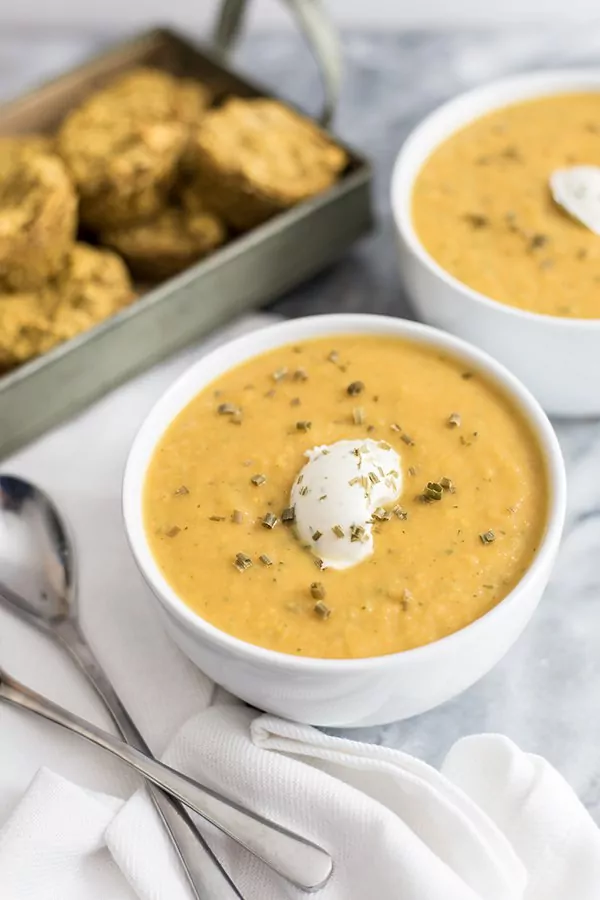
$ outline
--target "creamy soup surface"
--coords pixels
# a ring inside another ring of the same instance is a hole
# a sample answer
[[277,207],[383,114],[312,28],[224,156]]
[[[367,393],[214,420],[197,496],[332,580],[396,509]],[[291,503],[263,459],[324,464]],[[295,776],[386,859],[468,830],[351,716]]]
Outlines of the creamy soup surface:
[[576,318],[600,318],[600,237],[563,211],[553,200],[548,183],[550,175],[559,168],[581,165],[600,166],[600,92],[555,95],[507,106],[482,117],[455,133],[432,153],[416,179],[413,196],[413,220],[419,239],[433,258],[457,279],[495,300],[537,313]]
[[[376,336],[346,336],[302,342],[257,356],[225,374],[196,396],[167,429],[150,463],[145,486],[145,524],[151,549],[167,581],[190,608],[220,629],[256,645],[296,655],[336,658],[369,657],[420,646],[457,631],[488,611],[509,592],[530,565],[544,531],[547,505],[546,469],[535,438],[519,412],[492,383],[460,361],[414,342]],[[368,438],[390,444],[400,456],[405,487],[389,520],[374,524],[374,553],[347,570],[319,569],[316,555],[301,545],[292,526],[282,523],[281,516],[308,449],[344,439],[362,441]],[[426,484],[448,479],[441,499],[423,499]],[[252,562],[241,572],[234,563],[239,552]],[[267,512],[279,519],[272,529],[262,523]],[[348,386],[359,381],[364,386],[359,393],[348,394]],[[242,412],[223,414],[223,403]]]

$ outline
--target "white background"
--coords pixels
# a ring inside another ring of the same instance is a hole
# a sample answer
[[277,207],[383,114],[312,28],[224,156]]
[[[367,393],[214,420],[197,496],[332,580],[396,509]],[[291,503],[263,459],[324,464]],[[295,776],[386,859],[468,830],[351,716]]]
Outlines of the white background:
[[[595,0],[415,0],[323,0],[337,24],[364,28],[409,27],[469,24],[510,24],[529,22],[580,21],[583,25],[600,20],[600,4]],[[84,26],[104,30],[152,22],[169,22],[193,29],[205,30],[209,26],[218,4],[218,0],[0,0],[0,37],[5,26],[74,27]],[[252,23],[255,27],[275,25],[279,26],[289,20],[284,8],[285,0],[252,0]]]

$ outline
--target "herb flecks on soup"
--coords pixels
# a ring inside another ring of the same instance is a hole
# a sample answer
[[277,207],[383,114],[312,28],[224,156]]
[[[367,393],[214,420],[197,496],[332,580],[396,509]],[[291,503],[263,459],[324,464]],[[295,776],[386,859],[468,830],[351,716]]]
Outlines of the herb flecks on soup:
[[531,563],[544,530],[547,504],[545,467],[536,440],[519,412],[496,386],[458,360],[416,343],[376,336],[344,336],[283,347],[245,362],[208,385],[174,420],[159,443],[149,467],[145,487],[145,525],[152,552],[167,581],[189,607],[216,627],[251,643],[291,654],[335,658],[377,656],[422,645],[454,632],[486,613],[513,588]]
[[553,173],[565,168],[600,165],[600,92],[555,95],[515,104],[480,117],[450,137],[433,152],[416,179],[413,196],[413,220],[418,237],[431,256],[454,277],[492,299],[532,312],[575,318],[600,318],[600,238],[553,200],[550,183]]

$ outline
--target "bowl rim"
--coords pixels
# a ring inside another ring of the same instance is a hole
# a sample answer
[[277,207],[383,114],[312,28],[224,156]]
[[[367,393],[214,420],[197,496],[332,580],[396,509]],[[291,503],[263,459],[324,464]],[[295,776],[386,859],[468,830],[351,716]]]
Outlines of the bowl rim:
[[[220,651],[246,661],[281,670],[317,674],[352,674],[395,667],[400,661],[418,658],[422,661],[461,641],[466,633],[474,635],[513,606],[553,561],[560,542],[566,510],[566,476],[563,457],[556,435],[548,418],[533,396],[510,371],[482,350],[451,334],[421,323],[380,315],[343,313],[299,318],[269,325],[217,347],[181,374],[159,398],[147,414],[134,439],[126,463],[123,481],[122,508],[126,534],[132,554],[143,577],[165,610],[185,629]],[[513,589],[488,612],[456,632],[422,646],[381,656],[335,659],[292,655],[258,646],[224,632],[191,610],[169,584],[160,571],[147,542],[143,521],[142,496],[148,464],[166,429],[195,396],[226,371],[269,350],[300,340],[341,336],[347,334],[360,334],[402,338],[435,347],[464,360],[498,385],[527,421],[544,457],[549,493],[546,527],[536,553],[526,572]],[[235,358],[235,364],[219,368],[219,363],[227,352]]]
[[[580,91],[600,91],[600,68],[586,68],[535,70],[494,80],[461,93],[438,106],[417,124],[405,139],[395,160],[391,181],[391,206],[396,228],[410,251],[437,278],[475,303],[520,320],[542,323],[550,327],[574,330],[600,330],[600,318],[562,317],[514,307],[497,300],[465,284],[442,267],[428,252],[418,237],[412,221],[411,200],[415,180],[431,153],[451,136],[467,124],[486,114],[522,100],[539,98],[550,95]],[[430,140],[429,131],[443,121],[460,116],[470,104],[477,110],[471,117],[463,118],[440,139]],[[422,161],[409,178],[404,171],[417,148]]]

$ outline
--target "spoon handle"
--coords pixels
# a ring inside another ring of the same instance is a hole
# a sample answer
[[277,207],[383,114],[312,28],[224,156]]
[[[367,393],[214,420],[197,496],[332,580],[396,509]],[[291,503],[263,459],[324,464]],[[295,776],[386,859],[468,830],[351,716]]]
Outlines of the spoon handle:
[[0,698],[13,705],[26,709],[75,733],[111,753],[133,768],[154,784],[166,791],[244,847],[294,885],[306,891],[315,891],[323,886],[331,875],[332,859],[325,850],[280,826],[238,805],[125,743],[39,695],[12,679],[0,670]]
[[[202,835],[185,807],[177,800],[151,783],[147,783],[147,791],[171,839],[196,900],[245,900],[237,887]],[[109,712],[118,730],[126,742],[148,756],[152,756],[151,751],[116,692],[104,670],[77,625],[69,618],[55,624],[50,633],[62,645],[90,682]],[[202,850],[209,859],[210,865],[205,865]]]

